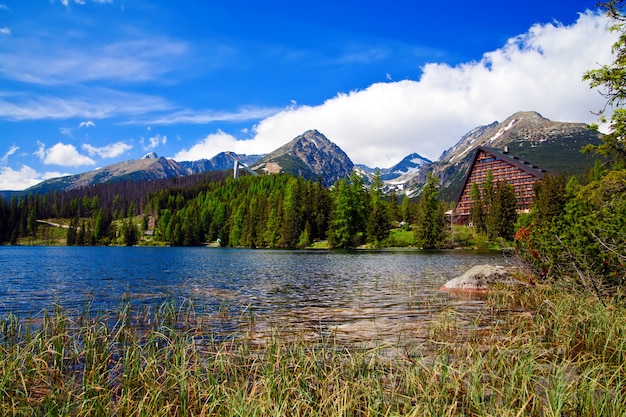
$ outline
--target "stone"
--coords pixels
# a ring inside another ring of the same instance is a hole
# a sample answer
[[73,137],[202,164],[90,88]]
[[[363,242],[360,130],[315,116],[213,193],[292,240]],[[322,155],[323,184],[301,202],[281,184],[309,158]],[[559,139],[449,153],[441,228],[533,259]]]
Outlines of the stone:
[[485,292],[490,290],[494,285],[515,286],[524,286],[529,285],[524,282],[516,279],[508,269],[502,266],[492,265],[479,265],[472,268],[463,274],[449,281],[439,289],[443,291],[478,292]]

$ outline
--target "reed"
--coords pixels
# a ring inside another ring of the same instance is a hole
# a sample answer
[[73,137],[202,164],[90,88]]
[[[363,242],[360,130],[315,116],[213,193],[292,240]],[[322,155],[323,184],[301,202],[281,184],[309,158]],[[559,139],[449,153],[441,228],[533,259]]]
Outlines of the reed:
[[541,288],[495,293],[487,298],[485,316],[469,321],[452,309],[442,312],[428,324],[427,337],[409,346],[379,344],[374,347],[343,345],[328,335],[313,341],[277,330],[262,342],[248,338],[244,334],[216,338],[209,321],[188,301],[169,301],[155,308],[134,308],[126,299],[116,311],[94,314],[87,303],[80,317],[56,307],[36,318],[21,318],[10,313],[0,321],[0,415],[45,415],[256,416],[457,416],[626,416],[626,307],[618,302],[603,304],[591,298]]

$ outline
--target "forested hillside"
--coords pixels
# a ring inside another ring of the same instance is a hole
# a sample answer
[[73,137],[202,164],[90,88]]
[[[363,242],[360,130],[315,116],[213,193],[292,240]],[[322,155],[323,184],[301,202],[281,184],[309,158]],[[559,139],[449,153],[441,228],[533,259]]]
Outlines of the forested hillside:
[[[136,182],[126,181],[107,183],[68,191],[31,194],[25,197],[15,196],[9,199],[0,198],[0,244],[5,243],[16,244],[20,238],[35,236],[38,227],[36,219],[71,219],[77,223],[85,222],[86,228],[99,217],[109,223],[130,216],[142,214],[149,200],[150,194],[162,189],[175,188],[191,192],[195,189],[202,189],[208,183],[218,181],[232,174],[228,172],[208,172],[201,174],[157,180]],[[93,244],[107,244],[106,240],[91,239],[84,243]],[[114,237],[114,230],[105,233]]]
[[[373,184],[365,188],[362,178],[356,174],[336,182],[332,189],[325,188],[320,181],[313,181],[289,175],[244,176],[237,179],[227,177],[226,172],[150,182],[108,184],[69,192],[33,195],[23,199],[0,200],[0,242],[12,244],[37,242],[59,244],[59,234],[63,235],[65,245],[79,245],[138,244],[148,235],[150,243],[190,246],[216,242],[223,246],[244,247],[292,248],[307,246],[318,240],[328,240],[330,247],[348,248],[367,243],[377,246],[388,237],[392,224],[405,220],[411,221],[412,204],[406,200],[400,208],[395,195],[388,196],[383,193],[383,181],[377,175]],[[52,226],[61,226],[61,233],[56,230]]]

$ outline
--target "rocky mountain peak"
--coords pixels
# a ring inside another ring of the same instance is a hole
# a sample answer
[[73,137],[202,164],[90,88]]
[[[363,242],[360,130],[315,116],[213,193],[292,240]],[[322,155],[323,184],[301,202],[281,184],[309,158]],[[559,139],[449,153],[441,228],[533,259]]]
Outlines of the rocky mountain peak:
[[350,175],[354,165],[344,151],[317,130],[309,130],[289,142],[263,158],[251,168],[255,170],[262,170],[269,173],[275,173],[284,172],[314,180],[320,177],[324,186],[330,186],[337,180]]
[[516,112],[501,122],[494,122],[488,125],[476,127],[463,136],[454,146],[443,153],[439,160],[423,169],[407,184],[407,188],[419,192],[428,172],[432,171],[440,178],[442,186],[442,196],[447,199],[452,199],[468,168],[474,150],[480,146],[499,149],[507,147],[510,153],[533,163],[551,172],[562,172],[568,174],[581,174],[585,167],[592,163],[589,156],[581,154],[580,149],[588,143],[600,143],[600,134],[588,129],[586,124],[566,122],[552,121],[533,111]]

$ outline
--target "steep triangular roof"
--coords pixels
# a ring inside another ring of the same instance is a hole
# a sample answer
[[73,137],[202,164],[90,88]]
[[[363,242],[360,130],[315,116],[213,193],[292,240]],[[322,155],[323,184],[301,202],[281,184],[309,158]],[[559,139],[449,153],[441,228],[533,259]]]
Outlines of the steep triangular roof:
[[527,161],[522,160],[518,157],[511,154],[507,151],[502,151],[498,149],[480,146],[475,149],[470,165],[461,187],[456,197],[455,201],[458,202],[464,191],[472,171],[480,152],[486,153],[494,157],[504,161],[542,180],[547,171]]

